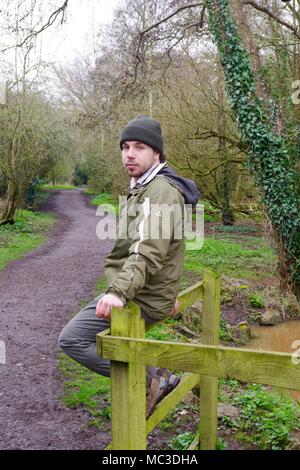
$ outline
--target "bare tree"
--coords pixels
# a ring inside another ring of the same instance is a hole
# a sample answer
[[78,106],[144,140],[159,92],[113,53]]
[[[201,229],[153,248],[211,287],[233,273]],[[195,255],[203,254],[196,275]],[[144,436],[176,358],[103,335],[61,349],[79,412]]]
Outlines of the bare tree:
[[1,47],[0,52],[3,53],[10,49],[23,47],[26,43],[31,41],[44,31],[53,25],[58,19],[62,24],[65,19],[65,15],[69,0],[65,0],[57,7],[52,11],[45,14],[46,19],[39,14],[42,4],[39,0],[28,1],[14,0],[6,0],[6,5],[1,7],[1,13],[4,17],[6,21],[5,29],[8,37],[11,30],[15,28],[15,21],[11,22],[10,12],[15,8],[18,20],[17,30],[18,34],[16,40],[12,44]]

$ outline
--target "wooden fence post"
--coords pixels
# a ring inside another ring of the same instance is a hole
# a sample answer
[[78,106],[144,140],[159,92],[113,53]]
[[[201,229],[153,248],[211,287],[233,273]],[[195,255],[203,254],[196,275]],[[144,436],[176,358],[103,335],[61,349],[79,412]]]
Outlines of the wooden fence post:
[[[206,375],[201,375],[200,402],[200,423],[199,428],[200,450],[214,450],[216,447],[217,431],[217,416],[218,394],[218,378]],[[204,286],[202,317],[202,343],[215,346],[219,345],[220,307],[220,292],[221,288],[220,279],[220,275],[209,270],[205,270],[203,278]]]
[[[111,361],[111,377],[112,383],[111,387],[112,399],[112,417],[111,421],[112,431],[112,450],[146,450],[146,367],[135,363],[124,363],[115,361]],[[144,338],[145,334],[145,323],[140,314],[140,308],[136,305],[130,302],[127,308],[121,309],[113,309],[112,313],[111,334],[115,336],[122,336],[134,338]]]

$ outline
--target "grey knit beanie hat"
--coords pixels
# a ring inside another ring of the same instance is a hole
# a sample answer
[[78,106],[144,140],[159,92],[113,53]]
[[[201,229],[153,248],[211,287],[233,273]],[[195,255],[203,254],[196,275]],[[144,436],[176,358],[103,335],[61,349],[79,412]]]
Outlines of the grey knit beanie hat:
[[126,126],[122,131],[120,137],[120,147],[122,148],[123,142],[128,141],[139,141],[144,143],[150,146],[155,150],[159,151],[160,155],[163,156],[163,138],[161,129],[160,122],[152,118],[147,116],[141,115],[128,122]]

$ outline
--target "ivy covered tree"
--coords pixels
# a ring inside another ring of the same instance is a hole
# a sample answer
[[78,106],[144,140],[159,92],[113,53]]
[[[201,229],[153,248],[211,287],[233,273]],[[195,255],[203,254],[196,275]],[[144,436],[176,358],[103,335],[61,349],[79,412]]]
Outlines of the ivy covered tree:
[[276,134],[268,117],[262,101],[257,98],[255,79],[251,69],[249,57],[242,43],[231,15],[228,4],[228,0],[206,0],[206,5],[209,15],[209,26],[217,45],[225,76],[228,97],[236,118],[237,125],[248,149],[249,165],[263,194],[263,201],[272,224],[278,246],[281,280],[281,288],[292,290],[300,300],[300,213],[299,176],[296,171],[293,160],[289,154],[287,143],[282,135]]

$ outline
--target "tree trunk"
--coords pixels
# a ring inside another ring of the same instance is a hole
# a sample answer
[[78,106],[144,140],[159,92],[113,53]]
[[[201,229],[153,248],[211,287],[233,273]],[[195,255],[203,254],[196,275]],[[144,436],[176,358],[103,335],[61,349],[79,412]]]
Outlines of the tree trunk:
[[53,186],[55,186],[56,180],[55,175],[55,171],[53,168],[52,173],[52,182]]
[[247,13],[244,9],[245,6],[242,4],[241,0],[230,0],[231,11],[234,19],[236,23],[239,34],[243,42],[244,47],[245,47],[249,54],[251,62],[251,66],[254,73],[258,78],[256,85],[256,89],[258,96],[262,97],[266,97],[266,90],[265,85],[262,78],[262,68],[260,55],[257,47],[254,40],[253,35],[251,30]]
[[[224,225],[233,225],[234,220],[233,213],[231,208],[230,199],[230,184],[229,171],[228,154],[227,149],[226,142],[224,138],[220,137],[218,141],[219,143],[218,147],[218,151],[220,158],[224,161],[224,165],[220,168],[222,168],[222,221]],[[226,121],[224,108],[225,104],[225,96],[223,84],[223,80],[221,66],[220,62],[218,60],[217,67],[217,94],[219,106],[218,107],[218,128],[220,135],[226,135]]]
[[8,186],[8,191],[6,200],[3,212],[1,216],[0,223],[0,225],[7,224],[13,224],[14,222],[14,218],[17,207],[17,202],[18,190],[16,185],[11,181],[9,181]]
[[230,14],[228,0],[207,0],[207,5],[210,29],[214,36],[219,52],[223,67],[229,100],[236,117],[238,127],[249,150],[249,165],[263,194],[263,201],[273,226],[278,247],[280,266],[281,283],[282,287],[292,290],[299,298],[300,284],[300,208],[298,181],[296,172],[285,141],[283,137],[274,132],[273,124],[258,101],[255,78],[251,69],[249,57],[237,32],[236,26]]
[[[284,126],[283,111],[276,106],[272,97],[270,88],[264,77],[263,68],[259,51],[250,25],[251,21],[249,14],[240,0],[228,0],[231,7],[232,16],[236,22],[238,32],[244,46],[249,55],[251,64],[251,68],[256,79],[256,95],[264,101],[267,113],[272,114],[271,124],[275,133],[280,134]],[[279,25],[271,19],[271,28],[273,31],[272,38],[278,41]],[[275,55],[277,53],[278,48],[275,48]],[[278,66],[278,71],[280,71],[280,66]],[[280,83],[284,83],[283,79]]]

